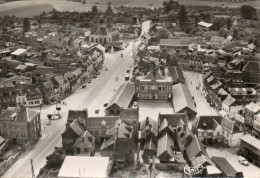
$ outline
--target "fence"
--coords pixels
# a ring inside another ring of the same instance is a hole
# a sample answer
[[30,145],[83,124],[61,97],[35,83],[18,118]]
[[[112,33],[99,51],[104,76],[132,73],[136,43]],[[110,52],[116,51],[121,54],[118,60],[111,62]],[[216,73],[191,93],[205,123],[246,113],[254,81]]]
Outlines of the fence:
[[21,152],[18,152],[18,153],[10,157],[6,160],[0,165],[0,176],[1,176],[15,163],[21,155]]

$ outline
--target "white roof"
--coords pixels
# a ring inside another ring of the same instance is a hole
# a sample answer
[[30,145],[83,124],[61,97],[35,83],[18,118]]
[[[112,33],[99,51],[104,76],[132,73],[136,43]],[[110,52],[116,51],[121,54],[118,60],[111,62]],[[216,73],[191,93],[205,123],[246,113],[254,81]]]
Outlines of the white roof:
[[210,165],[206,166],[206,167],[208,175],[215,174],[221,174],[222,173],[217,167],[212,165]]
[[76,178],[85,177],[108,177],[109,157],[97,157],[79,156],[66,156],[58,175],[59,178],[63,178],[67,177],[69,178],[78,177]]
[[247,108],[249,110],[255,112],[253,113],[257,113],[260,109],[260,106],[257,104],[253,102],[252,102],[248,104],[244,107]]
[[11,53],[13,55],[17,55],[17,56],[22,54],[28,50],[21,48],[18,49]]
[[202,22],[200,22],[197,24],[208,28],[212,26],[214,24],[210,23],[209,23],[201,21]]
[[246,136],[245,134],[242,138],[241,136],[241,140],[242,140],[247,143],[251,145],[252,146],[253,146],[258,149],[260,149],[260,140],[259,140],[256,138],[248,134]]

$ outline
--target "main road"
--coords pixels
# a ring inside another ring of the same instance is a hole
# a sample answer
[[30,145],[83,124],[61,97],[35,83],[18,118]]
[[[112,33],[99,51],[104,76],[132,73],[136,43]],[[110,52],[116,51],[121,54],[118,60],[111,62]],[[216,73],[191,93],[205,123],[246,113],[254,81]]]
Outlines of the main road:
[[[33,164],[35,172],[35,175],[37,175],[40,169],[45,165],[46,161],[46,156],[53,152],[55,146],[61,146],[61,134],[64,130],[68,113],[68,110],[81,110],[87,108],[90,116],[99,115],[99,116],[104,115],[104,109],[103,104],[109,102],[115,92],[116,89],[125,82],[124,77],[126,70],[133,66],[132,51],[133,44],[131,42],[127,48],[122,51],[113,53],[105,53],[105,60],[103,69],[100,74],[96,79],[92,79],[92,83],[87,84],[86,88],[82,88],[75,91],[75,93],[71,95],[64,100],[62,100],[66,102],[66,106],[61,106],[60,114],[63,117],[59,120],[52,121],[50,125],[48,120],[47,115],[54,112],[56,108],[56,105],[42,107],[41,112],[42,132],[42,136],[40,140],[36,143],[32,149],[22,154],[19,160],[2,176],[7,178],[16,177],[32,177],[32,175],[30,163],[30,159],[33,159]],[[94,111],[100,108],[100,112],[96,115]],[[123,53],[123,57],[121,57],[121,53]],[[108,71],[104,70],[108,67]],[[118,80],[114,79],[118,78]]]

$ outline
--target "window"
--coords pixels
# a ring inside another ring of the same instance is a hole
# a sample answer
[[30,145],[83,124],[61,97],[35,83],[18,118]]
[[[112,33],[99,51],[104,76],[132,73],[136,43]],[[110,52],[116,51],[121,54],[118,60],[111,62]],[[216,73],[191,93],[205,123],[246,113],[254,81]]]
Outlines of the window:
[[229,133],[227,133],[227,137],[229,137]]
[[165,91],[165,87],[162,87],[163,91]]
[[217,136],[219,136],[219,132],[217,132]]
[[144,90],[144,86],[140,87],[143,89],[141,90]]
[[208,136],[213,136],[213,133],[208,133]]
[[162,89],[162,87],[159,87],[159,91],[163,90]]

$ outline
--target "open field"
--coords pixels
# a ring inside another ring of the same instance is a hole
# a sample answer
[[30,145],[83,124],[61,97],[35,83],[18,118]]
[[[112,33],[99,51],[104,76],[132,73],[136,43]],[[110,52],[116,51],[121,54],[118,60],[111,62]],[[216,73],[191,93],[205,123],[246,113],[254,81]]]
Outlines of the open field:
[[[79,2],[75,2],[66,0],[24,0],[22,1],[17,1],[5,3],[0,4],[0,16],[9,15],[14,15],[24,17],[31,17],[39,14],[43,11],[48,11],[53,8],[59,11],[73,11],[84,12],[91,11],[92,5],[96,5],[100,11],[105,11],[107,7],[109,0],[86,0],[86,5]],[[240,3],[228,2],[216,2],[201,0],[178,0],[179,4],[190,5],[202,5],[215,6],[219,6],[223,5],[229,7],[240,7],[241,5],[248,4],[256,8],[260,9],[260,0],[251,1],[247,2]],[[155,8],[162,7],[165,0],[111,0],[112,7],[118,7],[122,5],[129,7],[140,7]],[[117,11],[113,8],[114,12]]]
[[0,18],[1,16],[10,15],[14,15],[20,17],[32,17],[39,14],[44,11],[47,12],[51,11],[53,8],[53,6],[49,4],[35,4],[31,5],[28,5],[20,7],[10,9],[6,10],[1,10],[0,13]]

